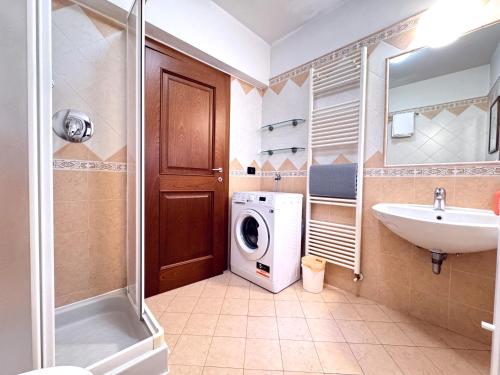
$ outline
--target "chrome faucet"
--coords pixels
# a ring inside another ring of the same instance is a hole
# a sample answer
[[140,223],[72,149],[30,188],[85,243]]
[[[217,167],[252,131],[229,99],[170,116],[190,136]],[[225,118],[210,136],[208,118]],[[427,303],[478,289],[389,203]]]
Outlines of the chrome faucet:
[[434,210],[440,211],[444,211],[445,209],[446,191],[445,189],[441,187],[437,187],[434,192]]

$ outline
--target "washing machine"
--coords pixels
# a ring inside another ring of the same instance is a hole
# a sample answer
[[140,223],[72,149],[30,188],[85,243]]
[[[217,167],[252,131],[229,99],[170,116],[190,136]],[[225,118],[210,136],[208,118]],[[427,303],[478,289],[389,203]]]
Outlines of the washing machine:
[[301,241],[302,203],[302,194],[266,192],[235,192],[232,199],[231,232],[231,249],[230,266],[232,272],[274,293],[278,292],[300,279]]

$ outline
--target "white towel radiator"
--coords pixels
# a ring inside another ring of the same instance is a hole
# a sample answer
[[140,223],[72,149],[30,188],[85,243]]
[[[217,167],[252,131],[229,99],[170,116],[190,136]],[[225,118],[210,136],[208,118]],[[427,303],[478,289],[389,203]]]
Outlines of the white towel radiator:
[[[332,154],[347,149],[357,148],[357,192],[356,199],[345,199],[313,196],[309,194],[309,172],[307,177],[306,232],[306,253],[324,258],[328,262],[354,271],[354,282],[362,279],[360,264],[362,212],[363,184],[363,171],[365,140],[365,124],[367,69],[367,48],[363,47],[319,67],[312,68],[310,74],[310,106],[308,150],[308,167],[312,165],[314,154],[320,149],[323,156],[331,150]],[[329,205],[347,207],[355,210],[355,221],[354,225],[311,219],[311,209],[313,205]],[[359,92],[355,100],[342,101],[334,100],[346,95],[348,91],[357,93],[358,88]],[[334,105],[324,105],[328,102],[334,102]]]

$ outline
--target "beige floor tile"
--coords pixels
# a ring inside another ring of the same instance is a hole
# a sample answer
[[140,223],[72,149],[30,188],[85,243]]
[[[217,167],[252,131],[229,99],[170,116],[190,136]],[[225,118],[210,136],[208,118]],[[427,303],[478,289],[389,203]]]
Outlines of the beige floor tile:
[[277,322],[275,317],[248,317],[247,334],[247,338],[277,339],[279,338],[278,333]]
[[[283,375],[283,371],[267,370],[257,370],[245,369],[244,371],[244,375]],[[292,374],[299,375],[300,375],[300,373],[294,373]],[[315,374],[308,373],[308,375],[313,375]]]
[[361,369],[347,343],[320,342],[316,342],[315,345],[322,367],[325,372],[339,374],[358,374],[362,375]]
[[203,370],[203,375],[243,375],[243,369],[224,368],[218,367],[205,367]]
[[200,297],[201,294],[206,284],[206,281],[202,281],[191,284],[178,288],[178,296],[191,297]]
[[178,334],[164,334],[164,338],[170,351],[173,351],[180,335]]
[[289,287],[274,295],[273,297],[275,301],[284,301],[282,300],[289,301],[298,301],[298,297],[296,292],[294,288],[293,287]]
[[301,301],[301,306],[304,314],[306,318],[332,319],[332,315],[331,315],[327,305],[323,302],[307,302]]
[[430,326],[424,323],[420,322],[413,322],[411,323],[396,323],[403,332],[415,345],[419,346],[441,348],[448,348],[447,344],[437,335],[429,328]]
[[452,349],[434,348],[420,348],[426,357],[430,359],[433,364],[445,375],[480,375],[481,373],[464,359],[459,353]]
[[245,299],[225,299],[222,306],[221,310],[221,314],[228,315],[248,315],[248,310],[249,300]]
[[332,302],[347,303],[348,301],[346,297],[344,292],[342,290],[334,288],[325,287],[321,293],[321,296],[324,302]]
[[174,298],[174,296],[172,295],[159,294],[152,297],[145,299],[146,304],[150,309],[157,319],[159,319],[162,313],[165,312],[168,307],[168,306]]
[[282,373],[284,374],[282,375],[321,375],[324,373],[314,372],[315,373],[309,372],[296,372],[286,371]]
[[463,336],[457,333],[438,327],[432,327],[431,330],[436,332],[437,336],[446,343],[448,347],[455,349],[481,350],[489,350],[491,346],[476,341],[469,338]]
[[367,298],[359,296],[353,294],[348,292],[344,292],[345,296],[350,303],[357,304],[376,304],[376,302]]
[[192,297],[176,296],[169,305],[166,311],[168,312],[181,313],[191,313],[198,299],[197,297]]
[[280,340],[280,344],[283,364],[284,370],[289,371],[319,372],[322,372],[322,368],[313,342],[307,341]]
[[275,300],[276,315],[279,317],[304,317],[302,310],[301,305],[299,301],[289,301],[285,300],[283,301]]
[[404,375],[386,351],[382,345],[358,344],[350,344],[350,347],[365,375]]
[[231,273],[229,279],[229,285],[232,286],[240,286],[249,287],[251,283],[247,280],[235,274]]
[[398,310],[393,309],[383,305],[379,305],[379,306],[382,310],[389,318],[392,322],[413,322],[417,321],[417,319],[405,313]]
[[202,335],[211,336],[214,334],[216,325],[219,317],[218,315],[210,314],[191,314],[184,328],[182,333],[188,335]]
[[169,363],[175,365],[180,365],[203,366],[205,362],[212,338],[207,336],[195,336],[183,335],[180,336],[173,352],[169,358]]
[[250,299],[258,299],[273,300],[274,298],[273,299],[274,294],[273,293],[254,284],[250,284]]
[[279,340],[257,339],[247,339],[246,343],[244,368],[247,369],[274,370],[283,370]]
[[209,367],[220,367],[243,368],[245,347],[245,338],[221,337],[213,337],[213,338],[205,365]]
[[166,312],[160,317],[159,323],[163,328],[165,333],[170,334],[181,334],[184,327],[186,323],[189,318],[189,313],[172,313]]
[[169,375],[201,375],[203,370],[203,367],[199,366],[191,366],[175,365],[169,364]]
[[250,299],[249,303],[249,307],[248,316],[276,316],[275,308],[273,300]]
[[226,285],[222,285],[214,284],[207,283],[200,296],[202,298],[224,298],[225,295],[227,290],[227,286]]
[[221,298],[200,298],[196,304],[193,310],[193,313],[210,314],[220,314],[222,306],[224,300]]
[[348,343],[374,344],[378,344],[378,341],[374,335],[368,327],[365,322],[361,321],[343,321],[339,320],[337,323],[344,337]]
[[223,274],[213,277],[207,280],[207,286],[212,286],[216,285],[220,286],[224,285],[227,286],[229,282],[229,280],[231,276],[231,272],[227,271],[229,272],[224,272]]
[[343,303],[328,303],[327,306],[330,312],[334,319],[339,320],[362,320],[361,318],[355,309],[351,304]]
[[322,298],[320,293],[311,293],[306,291],[302,289],[296,289],[298,299],[302,302],[324,302]]
[[341,342],[346,342],[335,320],[331,319],[307,319],[307,322],[313,341],[318,341]]
[[400,346],[394,346],[389,345],[383,346],[405,375],[440,375],[441,373],[427,357],[423,353],[418,347]]
[[247,329],[247,316],[225,315],[220,315],[216,327],[214,335],[217,336],[240,337],[245,337]]
[[280,339],[291,340],[297,340],[308,341],[312,340],[306,320],[303,318],[294,318],[278,317],[277,320],[278,326],[278,330]]
[[475,368],[483,375],[489,375],[490,373],[491,351],[463,350],[456,350],[459,356],[463,358],[471,365]]
[[249,287],[247,286],[239,286],[230,285],[227,289],[225,296],[226,299],[230,299],[234,298],[241,299],[249,299]]
[[376,337],[380,343],[388,345],[397,345],[416,346],[401,330],[395,323],[379,322],[366,322],[369,328]]
[[352,305],[364,321],[373,321],[390,322],[390,319],[383,311],[378,305],[370,304],[353,304]]

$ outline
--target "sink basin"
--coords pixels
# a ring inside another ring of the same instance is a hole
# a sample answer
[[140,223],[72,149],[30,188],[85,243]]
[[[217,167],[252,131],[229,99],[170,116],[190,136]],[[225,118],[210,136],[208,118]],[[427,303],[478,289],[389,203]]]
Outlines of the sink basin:
[[438,253],[468,253],[497,249],[498,223],[498,218],[492,211],[451,207],[447,207],[445,211],[435,211],[432,206],[404,204],[392,204],[380,203],[372,207],[375,217],[379,220],[389,229],[396,234],[419,247]]

